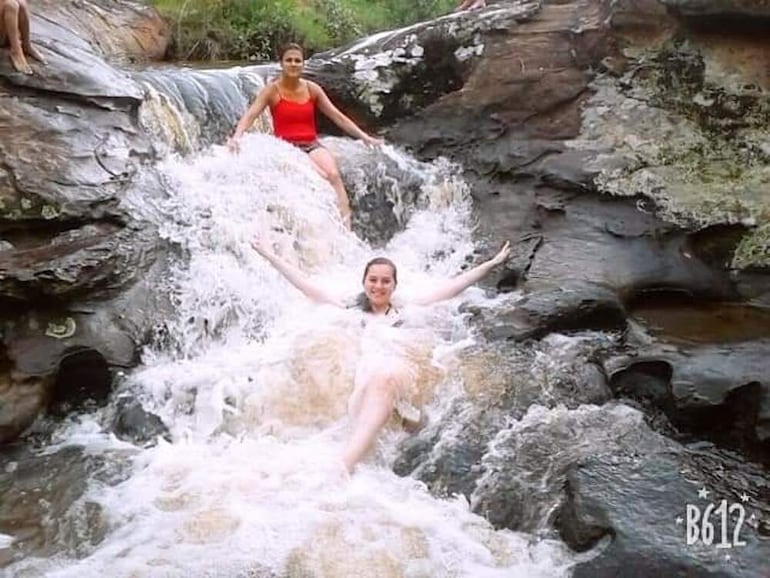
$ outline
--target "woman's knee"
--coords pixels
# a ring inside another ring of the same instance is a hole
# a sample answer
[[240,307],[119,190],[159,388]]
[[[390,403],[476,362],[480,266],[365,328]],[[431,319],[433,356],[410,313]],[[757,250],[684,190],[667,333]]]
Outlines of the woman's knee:
[[366,385],[366,389],[371,393],[384,397],[394,398],[397,392],[399,381],[398,377],[396,374],[389,372],[382,372],[374,375],[369,379]]
[[18,13],[21,8],[27,9],[26,8],[25,0],[4,0],[1,5],[3,12],[8,11],[12,13]]
[[341,176],[339,171],[336,165],[328,166],[325,171],[326,175],[326,179],[333,185],[338,184],[341,180]]

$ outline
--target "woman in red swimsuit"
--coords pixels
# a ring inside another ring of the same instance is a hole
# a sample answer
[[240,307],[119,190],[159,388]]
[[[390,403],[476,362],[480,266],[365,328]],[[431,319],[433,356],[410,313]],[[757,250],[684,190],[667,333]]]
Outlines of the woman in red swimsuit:
[[315,119],[316,107],[345,132],[371,145],[381,144],[382,140],[371,136],[362,130],[349,118],[333,105],[324,91],[318,84],[301,78],[304,65],[304,51],[298,44],[289,44],[281,52],[281,74],[279,79],[267,85],[259,94],[240,120],[233,135],[228,141],[227,146],[233,152],[239,152],[239,139],[268,105],[272,115],[275,135],[299,147],[309,155],[317,171],[328,180],[336,192],[339,209],[344,225],[350,230],[351,220],[349,200],[334,157],[318,141]]

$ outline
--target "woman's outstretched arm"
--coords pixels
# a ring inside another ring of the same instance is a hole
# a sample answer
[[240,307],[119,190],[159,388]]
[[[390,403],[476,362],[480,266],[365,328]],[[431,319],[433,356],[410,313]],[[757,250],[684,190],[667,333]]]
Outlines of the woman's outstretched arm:
[[357,124],[338,109],[330,100],[323,89],[316,83],[308,81],[308,84],[311,95],[316,101],[318,108],[322,112],[342,130],[349,135],[362,140],[368,144],[373,145],[383,144],[383,140],[372,136],[361,129]]
[[266,248],[260,240],[256,238],[252,240],[252,247],[289,281],[293,285],[314,302],[334,305],[340,307],[345,307],[340,300],[329,294],[315,284],[308,278],[298,268],[279,257]]
[[436,289],[421,297],[416,298],[413,302],[419,305],[426,305],[453,298],[475,283],[482,279],[491,272],[493,268],[502,263],[507,259],[510,253],[510,243],[506,241],[502,248],[494,257],[467,271],[440,284]]
[[240,139],[243,133],[253,124],[256,119],[264,110],[270,102],[271,97],[275,88],[272,82],[263,88],[250,106],[244,113],[237,125],[234,134],[228,139],[227,144],[230,151],[236,153],[240,151]]

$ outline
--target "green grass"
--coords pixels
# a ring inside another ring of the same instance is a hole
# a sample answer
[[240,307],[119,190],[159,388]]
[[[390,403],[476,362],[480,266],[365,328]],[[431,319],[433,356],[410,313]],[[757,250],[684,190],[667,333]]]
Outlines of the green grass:
[[172,23],[172,39],[169,57],[173,59],[190,60],[269,60],[275,58],[280,47],[287,42],[300,42],[309,54],[344,44],[364,35],[386,29],[402,26],[450,12],[456,4],[455,0],[196,0],[151,0],[152,4]]

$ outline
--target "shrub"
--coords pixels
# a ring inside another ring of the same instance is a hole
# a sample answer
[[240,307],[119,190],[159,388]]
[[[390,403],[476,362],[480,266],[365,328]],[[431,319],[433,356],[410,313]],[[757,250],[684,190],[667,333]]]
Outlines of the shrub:
[[450,0],[155,0],[152,4],[172,23],[172,38],[168,58],[180,60],[274,60],[280,47],[287,42],[297,42],[303,45],[309,54],[344,44],[358,37],[380,30],[401,26],[449,12],[454,3]]

